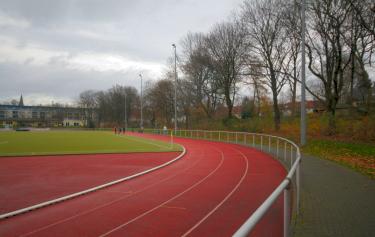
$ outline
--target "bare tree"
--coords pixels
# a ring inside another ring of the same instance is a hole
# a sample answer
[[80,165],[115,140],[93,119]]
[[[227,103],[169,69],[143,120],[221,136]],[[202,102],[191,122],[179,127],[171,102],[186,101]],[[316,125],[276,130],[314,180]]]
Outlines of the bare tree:
[[247,63],[244,72],[244,78],[243,83],[252,87],[253,97],[250,101],[253,103],[252,107],[254,111],[252,111],[254,116],[259,116],[260,114],[261,102],[261,97],[266,94],[267,90],[265,86],[266,84],[264,76],[262,72],[263,68],[259,61],[254,61],[252,57],[248,56],[246,57]]
[[80,92],[78,104],[83,108],[85,115],[87,123],[86,126],[90,127],[94,127],[95,125],[93,119],[94,112],[97,107],[96,98],[97,94],[98,93],[92,90],[87,90],[81,93]]
[[217,74],[213,65],[211,57],[206,46],[206,36],[201,33],[189,34],[184,38],[182,43],[183,47],[183,60],[181,68],[186,76],[185,79],[190,85],[190,91],[193,95],[193,103],[195,107],[202,108],[206,114],[208,118],[211,118],[215,111],[218,103],[221,97],[219,90],[218,84],[216,80]]
[[286,5],[284,9],[284,18],[283,22],[285,29],[286,36],[288,40],[289,46],[289,51],[287,54],[286,58],[283,71],[287,74],[287,79],[289,87],[291,100],[292,110],[292,115],[295,116],[297,111],[296,109],[297,89],[298,84],[300,76],[301,62],[300,62],[301,36],[300,27],[301,23],[300,12],[301,12],[300,5],[294,2]]
[[[122,113],[124,117],[123,121],[125,121],[125,108],[126,107],[126,120],[127,119],[126,123],[129,124],[130,121],[129,121],[133,116],[135,112],[135,111],[140,110],[140,105],[139,107],[140,102],[140,98],[138,92],[136,88],[129,86],[125,86],[127,87],[122,87],[124,91],[124,94],[121,94],[121,99],[123,99],[123,103],[121,103],[121,106],[123,106],[124,112]],[[126,101],[126,105],[126,106],[125,107],[125,101]],[[125,99],[125,95],[126,96],[126,100]]]
[[372,37],[375,37],[375,2],[372,0],[347,0],[347,2],[351,7],[354,12],[356,20],[360,23],[363,28],[365,28]]
[[218,86],[223,91],[224,97],[228,111],[228,117],[231,118],[233,105],[237,94],[237,86],[241,79],[241,73],[244,63],[244,56],[247,50],[247,45],[245,41],[245,33],[242,22],[237,21],[232,22],[227,22],[215,25],[209,34],[206,41],[208,51],[212,59],[212,64],[214,67],[217,74],[215,79]]
[[145,92],[145,102],[151,110],[151,114],[153,115],[154,124],[161,123],[164,127],[164,125],[168,126],[172,126],[172,119],[174,116],[174,86],[173,82],[167,74],[167,78],[159,80],[153,84],[150,85]]
[[187,129],[190,127],[191,115],[191,109],[193,106],[194,95],[192,87],[192,84],[187,80],[180,80],[179,79],[177,88],[178,88],[177,104],[180,112],[183,116],[185,124],[185,128]]
[[[350,52],[349,56],[350,62],[349,69],[350,73],[348,78],[345,79],[346,84],[344,88],[349,90],[346,96],[346,99],[349,104],[353,106],[354,100],[354,88],[358,81],[364,82],[369,80],[368,77],[365,66],[367,65],[371,65],[373,57],[372,57],[375,50],[375,36],[371,34],[371,32],[366,29],[361,19],[357,14],[365,14],[367,10],[363,10],[359,12],[356,9],[356,5],[353,5],[349,0],[350,6],[349,12],[347,20],[344,25],[344,30],[342,31],[344,40],[347,47]],[[369,85],[372,83],[361,83]]]
[[288,49],[285,31],[282,23],[283,15],[283,5],[282,1],[274,0],[256,0],[254,1],[246,1],[243,6],[243,11],[242,15],[247,27],[247,39],[250,45],[250,55],[257,55],[258,60],[261,64],[262,72],[263,76],[266,80],[266,85],[271,89],[272,94],[275,130],[279,130],[281,117],[278,102],[278,95],[287,81],[287,74],[283,71]]
[[[95,103],[95,107],[97,112],[99,123],[105,123],[106,126],[123,126],[125,119],[125,94],[126,92],[127,114],[128,123],[134,112],[138,107],[139,98],[137,90],[133,87],[125,87],[117,85],[106,91],[100,91],[95,93],[91,92],[82,92],[82,103],[88,101],[91,103]],[[94,97],[94,101],[90,99]],[[85,99],[89,97],[89,100]]]
[[344,24],[350,11],[350,7],[345,0],[316,0],[311,3],[308,15],[309,16],[307,36],[307,42],[306,46],[308,51],[307,54],[309,59],[308,68],[315,77],[319,79],[324,89],[324,96],[320,96],[308,88],[308,91],[324,104],[329,114],[329,134],[334,134],[336,129],[335,122],[335,117],[337,106],[341,96],[344,85],[344,71],[350,63],[350,57],[345,57],[347,50],[343,37]]

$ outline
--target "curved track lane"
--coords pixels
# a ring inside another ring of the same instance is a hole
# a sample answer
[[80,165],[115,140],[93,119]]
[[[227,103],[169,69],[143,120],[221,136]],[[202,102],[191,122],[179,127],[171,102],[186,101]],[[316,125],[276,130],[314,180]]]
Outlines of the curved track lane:
[[[256,150],[238,145],[190,139],[176,138],[175,141],[185,146],[187,153],[182,159],[169,166],[138,178],[77,198],[15,217],[0,221],[0,236],[231,236],[247,218],[262,202],[282,180],[286,174],[284,168],[276,161],[269,156]],[[282,196],[253,232],[253,236],[282,236]],[[166,137],[147,135],[136,135],[156,139],[167,139]]]
[[171,161],[178,156],[181,152],[163,152],[159,153],[138,153],[116,154],[63,155],[49,156],[4,157],[0,158],[0,214],[17,210],[48,201],[98,186],[111,181],[136,174]]

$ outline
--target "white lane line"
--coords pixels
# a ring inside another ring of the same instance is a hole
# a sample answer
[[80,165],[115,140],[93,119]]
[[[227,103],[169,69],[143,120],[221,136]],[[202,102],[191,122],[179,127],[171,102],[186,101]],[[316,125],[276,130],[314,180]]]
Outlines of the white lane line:
[[132,179],[137,177],[154,171],[164,167],[182,158],[186,153],[186,150],[183,146],[183,151],[180,155],[173,159],[160,165],[133,175],[122,178],[114,181],[97,186],[86,190],[68,195],[55,199],[38,204],[24,208],[14,211],[6,213],[0,215],[0,220],[24,213],[33,210],[47,206],[53,204],[77,197],[83,195],[102,189],[122,182]]
[[174,200],[193,189],[203,182],[215,173],[222,165],[224,160],[224,156],[222,152],[220,150],[221,156],[221,160],[217,167],[206,176],[204,178],[197,182],[193,185],[171,198],[157,206],[132,219],[127,222],[120,225],[101,235],[99,236],[102,237],[107,236],[112,233],[118,230],[135,221],[145,216],[161,207],[170,202]]
[[233,148],[233,150],[234,150],[241,154],[242,158],[245,160],[246,164],[246,168],[244,173],[241,178],[237,184],[218,205],[214,208],[198,222],[181,236],[182,237],[184,237],[188,235],[193,231],[200,225],[208,218],[228,200],[232,195],[240,186],[247,175],[248,171],[248,161],[246,155],[245,155],[240,151],[237,149]]
[[183,207],[174,206],[170,206],[164,205],[163,208],[172,209],[183,210],[187,210],[187,208]]
[[126,199],[137,194],[147,190],[159,184],[167,181],[174,178],[182,173],[183,173],[190,169],[195,167],[202,159],[205,155],[205,152],[203,151],[201,158],[196,161],[190,166],[178,172],[177,172],[170,176],[164,179],[158,181],[139,190],[132,193],[128,195],[126,195],[114,200],[91,209],[89,209],[80,213],[78,213],[72,216],[65,218],[53,223],[44,226],[33,230],[24,234],[20,235],[21,237],[33,235],[34,234],[52,227],[66,222],[70,220],[74,219],[93,212],[100,209],[107,207],[118,202]]
[[[172,148],[168,145],[167,147],[167,145],[163,145],[148,141],[146,141],[145,142],[146,138],[136,137],[131,136],[127,135],[128,136],[121,136],[119,137],[124,138],[126,139],[135,141],[156,146],[160,148],[166,149],[170,149]],[[148,140],[154,140],[152,139],[147,139]]]

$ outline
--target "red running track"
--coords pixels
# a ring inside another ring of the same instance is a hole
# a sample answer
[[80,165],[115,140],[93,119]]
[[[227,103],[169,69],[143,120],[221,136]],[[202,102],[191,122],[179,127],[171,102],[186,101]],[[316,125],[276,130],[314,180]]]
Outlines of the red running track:
[[119,154],[106,154],[43,156],[15,157],[4,157],[0,158],[0,214],[9,212],[84,190],[115,180],[141,172],[169,161],[178,156],[178,152],[165,152],[161,153],[141,153]]
[[[249,216],[279,184],[285,176],[286,172],[282,165],[267,155],[256,150],[238,145],[188,139],[176,138],[175,141],[185,146],[187,153],[183,158],[167,167],[123,183],[86,195],[4,220],[0,221],[0,236],[231,236]],[[283,200],[281,196],[273,207],[252,233],[253,236],[282,236],[282,204]],[[148,135],[142,136],[164,139],[168,138]]]

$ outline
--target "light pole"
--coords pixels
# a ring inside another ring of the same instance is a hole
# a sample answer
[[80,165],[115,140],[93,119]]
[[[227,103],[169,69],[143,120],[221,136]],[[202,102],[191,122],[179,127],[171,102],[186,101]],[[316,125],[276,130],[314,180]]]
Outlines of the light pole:
[[306,144],[307,141],[306,136],[306,100],[305,85],[306,81],[305,64],[305,29],[306,31],[305,14],[306,0],[302,0],[301,13],[301,32],[302,36],[301,49],[302,64],[301,73],[302,73],[301,78],[301,132],[300,137],[301,141],[300,141],[302,146]]
[[124,123],[125,127],[125,132],[127,129],[127,101],[126,88],[124,87],[125,102],[125,107],[124,105],[125,109],[125,119]]
[[141,96],[140,100],[141,104],[141,115],[140,128],[143,129],[143,84],[142,79],[143,81],[142,76],[142,74],[139,74],[139,76],[141,80]]
[[177,128],[177,63],[176,65],[177,61],[176,46],[175,44],[172,44],[172,46],[174,49],[174,63],[175,61],[174,70],[175,77],[174,84],[174,114],[175,112],[174,119],[174,129],[176,132]]

